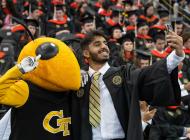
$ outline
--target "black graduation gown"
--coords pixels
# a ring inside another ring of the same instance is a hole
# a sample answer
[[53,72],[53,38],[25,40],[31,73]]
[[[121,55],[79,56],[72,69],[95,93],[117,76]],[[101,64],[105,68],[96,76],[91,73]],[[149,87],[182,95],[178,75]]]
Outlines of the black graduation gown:
[[[149,140],[180,140],[179,137],[183,135],[183,131],[184,127],[177,126],[163,125],[154,125],[156,126],[152,126],[150,130]],[[183,140],[187,140],[189,139],[185,139]]]
[[152,124],[153,124],[150,129],[149,138],[149,140],[170,140],[168,139],[174,140],[178,140],[180,136],[181,137],[182,137],[184,132],[184,127],[189,127],[190,125],[190,118],[189,111],[181,105],[181,106],[175,109],[171,109],[163,107],[157,109],[157,111],[155,115],[152,120]]
[[[128,65],[119,67],[110,67],[103,77],[104,82],[106,85],[109,91],[120,122],[126,136],[128,140],[143,140],[142,127],[140,114],[139,99],[146,100],[149,104],[158,106],[173,105],[180,102],[180,90],[177,79],[177,68],[170,74],[168,74],[166,63],[166,59],[158,62],[153,65],[142,70],[134,70],[132,66]],[[91,126],[89,123],[89,96],[90,82],[84,87],[86,88],[79,90],[85,94],[79,98],[81,123],[81,140],[92,140],[92,131]]]
[[183,64],[183,68],[182,69],[183,73],[183,77],[189,81],[190,81],[190,54],[186,53],[185,60],[184,58]]
[[158,108],[156,113],[155,114],[155,115],[152,120],[152,124],[155,125],[168,125],[173,126],[171,125],[182,126],[189,126],[190,124],[190,118],[189,111],[186,109],[182,107],[184,106],[181,106],[175,109],[171,109],[163,107]]
[[109,64],[112,65],[116,60],[117,62],[118,57],[119,58],[121,50],[121,46],[116,40],[112,40],[108,42],[108,44],[110,51],[110,55]]

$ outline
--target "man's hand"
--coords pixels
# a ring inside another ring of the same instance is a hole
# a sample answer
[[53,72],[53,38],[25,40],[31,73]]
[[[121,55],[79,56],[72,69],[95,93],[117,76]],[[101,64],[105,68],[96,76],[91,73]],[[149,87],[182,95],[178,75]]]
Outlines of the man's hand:
[[186,136],[186,138],[190,139],[190,134],[189,132]]
[[81,87],[84,87],[88,81],[88,73],[86,71],[82,70],[80,71],[81,73]]
[[184,88],[189,91],[190,91],[190,82],[188,82],[188,83],[184,85]]
[[18,64],[17,65],[17,66],[19,69],[23,74],[34,70],[37,66],[38,64],[38,60],[40,59],[41,55],[37,55],[39,56],[33,57],[29,56],[25,58]]
[[184,55],[183,46],[183,41],[182,37],[178,36],[175,32],[169,31],[171,32],[167,35],[167,39],[166,40],[168,44],[168,47],[174,48],[176,51],[176,55],[180,56],[180,57]]
[[190,128],[188,127],[184,128],[186,129],[185,134],[186,138],[189,138],[190,140]]
[[144,113],[143,111],[142,120],[145,122],[147,122],[153,118],[157,110],[155,109],[154,109],[150,111],[149,110],[148,108]]

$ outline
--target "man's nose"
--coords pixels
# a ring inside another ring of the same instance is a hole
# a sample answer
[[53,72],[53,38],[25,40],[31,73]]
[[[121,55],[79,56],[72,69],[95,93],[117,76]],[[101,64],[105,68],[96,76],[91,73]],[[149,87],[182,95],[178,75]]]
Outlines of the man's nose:
[[108,47],[107,44],[103,43],[102,43],[101,47],[103,48],[107,48]]

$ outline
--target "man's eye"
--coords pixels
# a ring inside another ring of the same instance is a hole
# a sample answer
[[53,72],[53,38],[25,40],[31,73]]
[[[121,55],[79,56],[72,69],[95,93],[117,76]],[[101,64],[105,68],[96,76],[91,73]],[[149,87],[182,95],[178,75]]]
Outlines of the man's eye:
[[95,43],[94,45],[98,47],[98,46],[102,45],[99,43]]

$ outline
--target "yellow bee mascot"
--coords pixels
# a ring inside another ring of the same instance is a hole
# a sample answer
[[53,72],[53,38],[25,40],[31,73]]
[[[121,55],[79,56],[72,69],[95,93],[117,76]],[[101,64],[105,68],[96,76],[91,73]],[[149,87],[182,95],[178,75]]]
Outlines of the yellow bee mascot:
[[71,49],[62,42],[53,38],[43,37],[32,41],[25,46],[21,52],[18,60],[18,64],[9,70],[0,78],[0,104],[12,106],[11,115],[11,132],[8,140],[73,140],[78,138],[73,138],[75,120],[74,120],[73,116],[75,116],[73,108],[73,94],[75,94],[74,90],[79,90],[81,81],[80,73],[80,69],[77,60],[74,55]]

